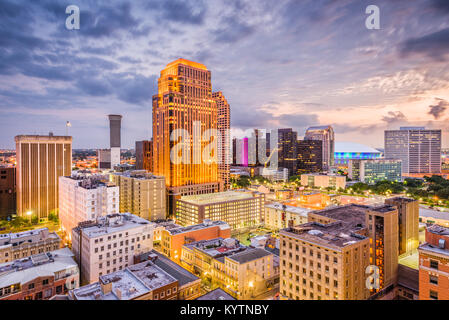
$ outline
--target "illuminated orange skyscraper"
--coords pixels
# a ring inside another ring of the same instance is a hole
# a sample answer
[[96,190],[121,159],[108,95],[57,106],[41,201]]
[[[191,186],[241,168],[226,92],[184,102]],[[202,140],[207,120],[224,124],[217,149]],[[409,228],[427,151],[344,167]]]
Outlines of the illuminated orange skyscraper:
[[[211,72],[202,64],[183,59],[179,59],[168,64],[161,72],[158,82],[158,94],[153,96],[153,138],[154,174],[164,176],[166,180],[169,215],[174,213],[175,203],[181,196],[215,192],[219,191],[218,161],[203,161],[201,153],[203,149],[211,141],[202,141],[201,136],[208,129],[218,129],[218,115],[216,102],[212,95]],[[188,134],[188,138],[184,139],[184,150],[188,152],[178,152],[176,156],[181,156],[183,160],[179,163],[171,162],[171,149],[182,140],[177,135],[174,141],[170,141],[170,137],[176,129],[184,129]]]

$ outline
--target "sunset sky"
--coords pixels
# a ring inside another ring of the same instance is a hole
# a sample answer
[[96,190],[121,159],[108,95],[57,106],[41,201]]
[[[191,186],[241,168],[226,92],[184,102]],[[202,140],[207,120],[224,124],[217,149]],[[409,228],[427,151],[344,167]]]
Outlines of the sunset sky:
[[[14,136],[20,134],[65,134],[65,122],[70,121],[74,148],[96,148],[109,146],[107,114],[123,114],[122,147],[134,147],[135,140],[151,139],[151,96],[156,93],[158,75],[166,64],[180,57],[205,64],[212,73],[213,90],[222,90],[231,106],[231,126],[235,135],[242,136],[245,129],[293,127],[302,137],[307,126],[330,124],[334,127],[337,141],[359,142],[374,147],[383,147],[383,130],[408,125],[443,129],[443,147],[449,147],[449,0],[387,0],[383,1],[317,0],[226,0],[68,1],[46,0],[33,1],[1,0],[0,8],[0,148],[14,148]],[[380,7],[380,30],[368,30],[365,26],[365,9],[370,3]],[[65,8],[72,4],[79,6],[81,13],[80,30],[67,30]]]

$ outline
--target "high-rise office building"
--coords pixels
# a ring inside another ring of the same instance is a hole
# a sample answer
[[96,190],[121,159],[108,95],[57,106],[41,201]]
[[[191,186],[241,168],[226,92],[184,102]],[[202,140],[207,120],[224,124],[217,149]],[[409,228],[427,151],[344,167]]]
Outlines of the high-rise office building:
[[[218,115],[216,103],[212,96],[211,72],[202,64],[183,59],[179,59],[167,65],[161,72],[158,82],[158,94],[153,96],[153,138],[154,174],[165,177],[168,190],[168,206],[170,215],[174,213],[176,199],[184,195],[190,195],[215,192],[219,190],[218,163],[209,159],[203,159],[202,154],[203,148],[210,144],[210,141],[202,141],[201,136],[208,129],[218,129]],[[171,135],[178,134],[188,134],[190,138],[177,136],[172,138],[177,141],[171,141]],[[171,159],[172,152],[176,159]],[[179,139],[187,140],[178,143]]]
[[58,180],[60,176],[70,176],[72,163],[72,137],[66,136],[54,136],[51,132],[49,136],[27,135],[20,135],[15,137],[16,144],[17,164],[16,180],[17,192],[17,211],[19,216],[30,217],[36,216],[40,219],[45,219],[50,212],[55,212],[58,207]]
[[220,186],[222,191],[227,190],[230,185],[230,166],[232,159],[231,160],[230,139],[230,106],[222,92],[214,92],[212,95],[216,102],[217,108],[218,123],[217,121],[218,130],[220,134],[220,138],[218,142],[218,156],[219,160],[218,167],[218,173],[220,181]]
[[300,175],[306,173],[315,173],[323,171],[323,142],[320,140],[298,140],[296,150],[297,156],[296,173],[294,174]]
[[428,130],[423,127],[401,127],[400,130],[385,130],[385,159],[398,159],[402,160],[402,173],[441,173],[441,148],[442,130]]
[[137,170],[135,171],[128,171],[121,173],[112,173],[110,176],[111,181],[119,187],[120,193],[120,213],[129,212],[147,220],[152,221],[161,220],[166,218],[166,199],[165,178],[161,176],[156,176],[144,170]]
[[297,153],[296,149],[297,145],[297,133],[290,128],[284,129],[278,129],[278,167],[283,168],[287,168],[289,171],[289,175],[293,175],[296,174],[297,157]]
[[109,181],[108,176],[104,175],[98,175],[86,176],[81,174],[65,177],[59,177],[59,217],[61,224],[63,230],[70,241],[73,228],[77,227],[79,223],[91,220],[95,220],[100,217],[119,212],[119,187]]
[[395,198],[386,199],[385,203],[392,206],[396,206],[398,210],[398,225],[399,247],[399,255],[408,253],[412,253],[418,247],[419,243],[419,204],[418,200],[413,199],[404,197],[393,197]]
[[333,129],[331,126],[317,126],[308,128],[305,135],[304,140],[319,140],[323,141],[323,157],[322,155],[323,163],[323,170],[328,171],[334,164],[335,137]]
[[111,160],[111,168],[115,168],[113,167],[120,164],[120,160],[121,138],[121,122],[122,116],[120,115],[109,115],[110,129],[110,138]]
[[135,146],[136,168],[136,170],[146,170],[150,172],[154,171],[153,170],[152,141],[145,140],[143,141],[136,141]]
[[0,167],[0,218],[5,218],[14,214],[16,214],[17,203],[16,196],[16,167]]

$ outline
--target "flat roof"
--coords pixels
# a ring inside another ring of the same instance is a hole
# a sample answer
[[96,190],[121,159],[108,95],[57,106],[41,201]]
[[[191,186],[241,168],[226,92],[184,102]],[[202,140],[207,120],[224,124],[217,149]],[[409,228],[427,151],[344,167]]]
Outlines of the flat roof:
[[184,227],[174,228],[167,230],[171,235],[175,235],[177,234],[195,231],[212,227],[217,226],[222,230],[229,229],[230,229],[230,227],[226,222],[220,221],[206,221],[200,224],[189,226]]
[[310,209],[292,206],[280,204],[282,203],[272,203],[265,205],[266,208],[270,208],[280,210],[284,210],[287,212],[293,213],[300,216],[307,217],[309,212],[313,211]]
[[337,221],[329,224],[323,224],[315,222],[312,222],[304,224],[291,228],[282,229],[281,232],[284,232],[293,235],[302,240],[312,243],[340,248],[348,246],[364,240],[368,238],[355,232],[359,231],[349,224],[341,221]]
[[235,261],[241,264],[245,263],[262,258],[266,256],[273,255],[272,253],[260,248],[250,248],[242,252],[234,254],[232,255],[227,258]]
[[73,254],[69,248],[64,248],[54,251],[33,255],[29,257],[2,264],[0,264],[0,288],[10,286],[18,283],[22,285],[39,277],[48,277],[53,276],[57,272],[65,270],[69,268],[75,268],[77,265],[73,258]]
[[29,243],[34,243],[48,239],[60,239],[56,232],[49,232],[47,228],[41,228],[37,229],[31,230],[15,233],[0,234],[0,247],[6,245],[13,245],[11,246],[19,245],[24,242]]
[[218,288],[216,289],[211,291],[207,293],[196,299],[197,300],[237,300],[220,288]]
[[352,142],[335,142],[335,153],[368,153],[381,154],[381,152],[380,151],[366,145],[361,144]]
[[129,266],[127,269],[140,280],[144,283],[146,287],[152,290],[168,285],[177,281],[174,277],[156,265],[152,263],[147,261],[148,262],[143,262],[138,264]]
[[372,207],[367,205],[353,204],[349,204],[347,205],[327,208],[322,210],[313,211],[310,213],[330,218],[336,220],[342,221],[355,224],[365,225],[365,215],[368,210],[372,209]]
[[226,239],[220,238],[215,238],[213,239],[196,241],[185,245],[184,246],[190,249],[195,248],[203,252],[209,256],[215,258],[222,256],[229,256],[236,253],[247,249],[247,247],[240,244],[240,243],[237,239],[231,238]]
[[399,264],[398,267],[398,283],[399,285],[412,290],[416,292],[419,292],[419,269],[415,269]]
[[224,202],[250,199],[254,198],[252,193],[248,192],[226,191],[227,192],[222,192],[207,194],[184,196],[178,201],[181,201],[196,205],[204,205]]
[[157,176],[152,173],[145,170],[126,170],[128,171],[120,172],[115,172],[111,173],[112,175],[121,176],[138,180],[152,180],[165,179],[165,177],[161,176]]
[[90,238],[100,237],[107,234],[119,232],[132,229],[138,227],[145,225],[152,225],[152,223],[144,219],[130,213],[122,213],[118,214],[111,214],[104,217],[99,218],[98,222],[92,222],[92,224],[85,225],[80,225],[73,229],[76,233],[82,230],[83,234]]
[[153,250],[149,253],[158,257],[154,260],[153,263],[176,279],[177,279],[180,287],[193,282],[200,280],[200,278],[174,262],[162,254],[155,250]]

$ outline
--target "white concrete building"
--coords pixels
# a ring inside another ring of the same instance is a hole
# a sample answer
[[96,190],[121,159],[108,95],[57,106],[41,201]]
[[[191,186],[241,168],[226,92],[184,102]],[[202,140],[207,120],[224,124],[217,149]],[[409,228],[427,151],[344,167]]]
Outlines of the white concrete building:
[[125,268],[133,264],[134,256],[140,254],[150,251],[153,247],[153,236],[154,224],[137,216],[127,213],[121,214],[113,214],[98,218],[96,222],[90,222],[82,223],[77,227],[72,230],[72,249],[76,260],[80,266],[81,274],[81,282],[83,285],[98,281],[99,277]]
[[119,212],[119,187],[109,182],[108,176],[96,175],[87,176],[87,175],[80,174],[69,177],[60,177],[59,182],[59,216],[62,228],[71,241],[71,230],[76,227],[81,222],[95,220],[99,217]]
[[313,210],[304,208],[285,205],[280,203],[275,202],[265,205],[265,212],[264,223],[267,228],[274,229],[281,229],[289,227],[289,223],[294,226],[308,222],[308,213]]

